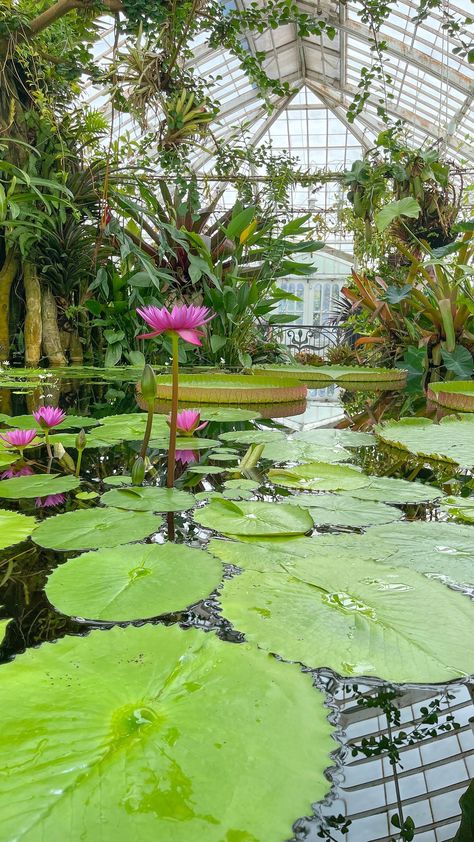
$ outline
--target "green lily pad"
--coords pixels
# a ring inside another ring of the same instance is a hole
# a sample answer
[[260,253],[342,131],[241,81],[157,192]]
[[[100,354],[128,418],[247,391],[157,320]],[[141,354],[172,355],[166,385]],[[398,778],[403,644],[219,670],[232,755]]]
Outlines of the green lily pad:
[[470,523],[474,523],[474,497],[450,496],[452,497],[445,497],[440,507],[440,509],[450,515],[451,517]]
[[[85,447],[86,449],[110,447],[120,443],[121,439],[107,436],[107,433],[101,426],[86,433],[86,442]],[[77,433],[60,432],[49,436],[49,441],[52,446],[59,442],[65,448],[71,448],[76,449]]]
[[131,476],[127,475],[111,475],[103,478],[102,481],[105,485],[116,486],[131,485]]
[[[220,441],[201,437],[178,437],[176,440],[176,449],[194,451],[220,447]],[[151,448],[168,450],[169,446],[169,436],[151,440],[149,445]]]
[[343,526],[356,528],[365,527],[377,524],[387,524],[401,519],[402,513],[397,509],[382,503],[357,500],[347,495],[327,494],[317,494],[297,495],[285,499],[286,503],[297,505],[308,508],[316,526],[321,525]]
[[290,488],[305,490],[317,490],[334,491],[345,490],[352,491],[367,484],[369,477],[356,469],[342,465],[319,462],[314,462],[296,466],[289,469],[277,468],[269,471],[268,476],[275,484]]
[[434,486],[419,482],[387,477],[364,476],[368,481],[366,485],[350,490],[349,495],[358,499],[382,502],[394,504],[419,504],[433,501],[443,497],[443,492]]
[[[368,558],[355,558],[353,549],[360,536],[352,536],[346,550],[343,536],[326,541],[322,538],[254,544],[250,555],[248,546],[213,540],[210,546],[211,552],[225,561],[246,567],[245,573],[224,582],[221,600],[223,613],[251,642],[288,660],[299,661],[312,668],[327,667],[344,676],[375,676],[391,682],[444,682],[469,675],[474,671],[474,654],[470,647],[460,646],[460,641],[471,639],[474,633],[474,609],[467,597],[404,567],[387,566]],[[296,555],[295,544],[303,542],[303,555]]]
[[50,576],[46,588],[47,597],[54,607],[63,614],[91,620],[118,622],[143,619],[181,610],[207,596],[216,588],[222,578],[222,563],[207,552],[182,545],[168,543],[161,546],[157,544],[126,546],[84,553],[56,568]]
[[190,464],[187,469],[188,471],[193,473],[206,475],[209,474],[218,474],[222,473],[225,469],[224,467],[209,465],[196,465]]
[[308,444],[332,448],[339,446],[346,447],[356,447],[373,446],[377,443],[373,434],[345,429],[327,428],[296,432],[292,437],[292,441],[304,442]]
[[222,433],[219,437],[222,441],[226,441],[241,445],[260,444],[271,444],[279,442],[280,446],[286,441],[287,437],[282,431],[269,428],[264,430],[235,430]]
[[149,512],[135,512],[109,507],[97,507],[59,514],[44,520],[32,535],[33,541],[43,547],[62,551],[96,549],[116,546],[142,540],[158,530],[162,519]]
[[235,462],[240,458],[238,454],[224,453],[217,452],[211,454],[209,458],[210,458],[214,461],[221,462]]
[[474,464],[474,419],[473,415],[457,416],[451,416],[444,417],[438,424],[426,418],[406,418],[399,421],[391,421],[380,424],[375,428],[376,434],[380,440],[395,447],[408,451],[418,457],[436,461],[452,461],[464,467],[471,468]]
[[222,407],[204,406],[199,409],[201,420],[224,423],[233,422],[243,422],[257,419],[261,416],[257,411],[239,408],[230,405]]
[[398,566],[402,565],[430,577],[451,584],[464,585],[470,587],[474,585],[474,532],[472,527],[452,523],[429,521],[414,521],[379,527],[371,527],[362,538],[361,553],[365,552],[364,543],[371,541],[377,544],[381,541],[380,561]]
[[265,445],[263,453],[263,458],[282,464],[290,462],[301,463],[306,463],[318,461],[329,463],[345,461],[351,457],[351,453],[347,450],[341,447],[330,448],[292,439],[287,441],[282,445],[281,441]]
[[234,501],[245,500],[251,500],[253,496],[252,492],[244,489],[225,489],[222,491],[210,490],[196,493],[196,500],[206,500],[221,499]]
[[7,479],[0,481],[0,497],[7,499],[15,499],[44,497],[49,495],[65,493],[74,489],[80,485],[80,479],[71,476],[55,474],[37,474]]
[[297,507],[280,504],[253,501],[236,504],[228,500],[215,498],[205,507],[197,510],[194,514],[194,520],[202,526],[229,535],[245,535],[250,536],[303,534],[311,530],[313,526],[313,522],[308,512]]
[[103,494],[100,501],[105,505],[135,511],[164,512],[177,512],[192,508],[195,503],[194,497],[189,493],[175,489],[149,486],[131,486],[124,488],[116,488]]
[[254,371],[258,375],[266,374],[296,379],[309,384],[316,382],[339,382],[350,388],[355,388],[361,384],[370,385],[374,388],[399,388],[405,384],[407,372],[399,369],[379,368],[364,366],[351,366],[329,365],[318,366],[296,365],[274,365],[270,364],[259,367],[254,367]]
[[428,399],[434,401],[444,407],[462,412],[474,412],[474,381],[470,380],[464,381],[457,381],[430,383],[427,392]]
[[0,549],[6,548],[22,541],[29,537],[34,529],[36,524],[35,518],[16,512],[5,510],[0,510]]
[[[180,401],[195,405],[207,403],[220,404],[236,404],[240,406],[249,404],[287,402],[304,399],[307,391],[305,386],[289,378],[248,375],[239,375],[211,372],[205,375],[199,374],[189,374],[181,375],[179,379],[178,397]],[[157,376],[157,398],[167,400],[171,399],[172,385],[172,379],[170,375]]]
[[[295,665],[283,664],[250,646],[224,643],[212,634],[147,624],[94,632],[85,637],[67,636],[53,644],[31,649],[2,667],[2,743],[0,761],[6,777],[0,795],[0,817],[4,838],[38,842],[38,832],[47,840],[99,840],[103,842],[169,842],[289,839],[295,817],[309,813],[311,803],[323,797],[330,787],[323,770],[331,763],[329,753],[335,749],[323,695],[312,686],[312,679]],[[250,754],[251,766],[241,761]]]
[[[79,430],[82,428],[94,427],[100,424],[100,421],[89,416],[83,416],[67,415],[65,420],[53,429],[60,430],[75,429]],[[6,423],[11,427],[24,430],[31,429],[36,429],[42,432],[42,429],[31,414],[10,417]]]
[[85,501],[97,499],[100,495],[99,496],[98,492],[92,491],[82,491],[75,494],[76,499]]
[[224,487],[228,489],[243,489],[251,491],[259,488],[260,484],[254,480],[243,478],[237,479],[229,479],[224,482]]

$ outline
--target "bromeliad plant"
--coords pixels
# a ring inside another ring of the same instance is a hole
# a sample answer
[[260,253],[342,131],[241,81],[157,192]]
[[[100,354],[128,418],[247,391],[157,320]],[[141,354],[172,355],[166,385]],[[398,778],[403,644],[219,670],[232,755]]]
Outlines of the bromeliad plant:
[[[179,353],[179,342],[180,338],[194,346],[202,346],[201,339],[204,333],[199,329],[214,318],[214,314],[206,307],[190,305],[176,305],[170,310],[153,306],[137,309],[137,313],[143,318],[152,329],[151,333],[140,335],[139,339],[151,339],[163,335],[170,337],[172,348],[172,403],[169,421],[170,432],[169,441],[167,475],[167,487],[171,489],[174,485],[176,454],[176,442],[178,426]],[[155,393],[147,368],[145,372],[146,392],[145,398],[148,405],[148,415],[147,426],[140,456],[144,459],[151,434]],[[188,427],[188,416],[182,422]],[[193,430],[197,429],[197,423]]]

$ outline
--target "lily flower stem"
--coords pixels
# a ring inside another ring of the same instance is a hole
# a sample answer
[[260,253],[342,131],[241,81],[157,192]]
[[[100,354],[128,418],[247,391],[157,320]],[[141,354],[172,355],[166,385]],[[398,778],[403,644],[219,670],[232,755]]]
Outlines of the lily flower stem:
[[174,486],[176,451],[177,423],[178,409],[178,388],[179,366],[178,354],[179,350],[179,338],[177,333],[171,333],[172,347],[172,402],[170,418],[170,427],[167,474],[167,488],[173,488]]
[[78,450],[77,461],[76,463],[75,474],[76,477],[79,477],[80,473],[80,472],[83,450]]
[[148,403],[148,409],[147,420],[144,438],[142,444],[139,456],[145,460],[147,452],[149,442],[151,437],[153,421],[154,413],[154,403]]
[[52,463],[52,461],[53,457],[49,440],[49,431],[45,429],[44,432],[45,442],[49,461]]

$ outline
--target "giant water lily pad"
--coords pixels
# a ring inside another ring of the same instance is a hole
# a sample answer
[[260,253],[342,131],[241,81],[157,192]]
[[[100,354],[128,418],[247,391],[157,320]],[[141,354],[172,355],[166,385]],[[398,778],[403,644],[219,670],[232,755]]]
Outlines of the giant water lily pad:
[[195,503],[193,496],[186,492],[175,489],[147,486],[141,487],[129,486],[125,488],[115,488],[102,495],[101,502],[106,505],[136,511],[165,512],[177,512],[192,508]]
[[[398,566],[403,565],[431,577],[446,582],[470,586],[474,586],[474,531],[472,527],[451,523],[428,521],[415,521],[390,525],[373,527],[367,530],[361,545],[361,552],[365,553],[364,542],[381,542],[380,558],[383,562]],[[385,554],[388,549],[391,555]]]
[[326,383],[338,382],[349,388],[354,388],[356,384],[370,385],[374,388],[400,388],[405,384],[407,372],[400,369],[376,368],[364,366],[349,366],[329,365],[319,366],[293,365],[267,365],[260,367],[255,367],[254,371],[258,374],[276,375],[288,378],[293,378],[309,384],[316,382]]
[[[218,373],[180,375],[178,394],[180,401],[191,402],[195,404],[203,403],[234,404],[243,405],[255,403],[273,403],[294,401],[305,398],[307,390],[305,386],[291,378],[285,379],[279,376],[234,375]],[[172,390],[171,375],[157,376],[157,399],[170,399]],[[139,402],[143,402],[139,392],[138,397]]]
[[304,510],[294,506],[256,501],[235,503],[225,499],[215,498],[206,506],[194,512],[194,520],[202,526],[225,534],[250,536],[257,535],[280,535],[303,534],[313,528],[313,522],[311,516]]
[[76,477],[54,474],[37,474],[7,479],[0,481],[0,497],[7,499],[14,499],[42,497],[55,494],[61,494],[72,490],[76,488],[80,485],[80,480]]
[[278,443],[282,444],[286,441],[287,437],[282,431],[270,428],[265,429],[241,430],[234,430],[222,433],[219,438],[224,441],[229,441],[233,443],[247,446],[253,444],[265,444]]
[[356,469],[341,465],[318,462],[307,463],[288,469],[277,468],[269,471],[268,475],[272,482],[285,487],[306,490],[324,490],[328,491],[351,490],[367,485],[368,477]]
[[474,670],[474,654],[471,648],[459,645],[461,640],[471,639],[474,632],[474,608],[467,597],[404,567],[389,566],[354,555],[353,549],[359,536],[350,536],[350,549],[345,551],[343,535],[340,540],[319,538],[303,540],[302,556],[294,552],[296,541],[253,544],[251,555],[247,546],[215,540],[211,542],[211,551],[223,560],[245,567],[245,573],[225,582],[221,598],[223,613],[247,639],[288,660],[300,661],[310,667],[327,667],[344,676],[374,676],[393,682],[443,682],[471,674]]
[[[194,436],[192,437],[178,437],[176,440],[176,449],[192,451],[209,449],[217,447],[220,447],[221,442],[217,440]],[[168,436],[151,440],[149,446],[156,449],[168,450],[169,446],[169,433]]]
[[155,544],[126,546],[84,553],[55,569],[48,579],[46,594],[53,606],[62,613],[77,617],[103,621],[122,621],[142,619],[180,610],[209,595],[219,583],[222,577],[222,565],[217,559],[205,551],[171,543],[159,546]]
[[0,818],[4,839],[37,842],[40,836],[46,840],[99,840],[103,842],[191,842],[258,842],[289,838],[294,818],[309,812],[311,803],[321,799],[330,787],[323,773],[334,745],[323,697],[296,665],[282,664],[253,647],[224,643],[211,634],[171,627],[146,625],[93,632],[86,637],[67,637],[31,650],[2,667],[2,746],[0,750],[4,781],[0,795]]
[[40,546],[56,550],[83,550],[117,546],[141,540],[158,530],[162,519],[151,513],[127,511],[110,507],[97,507],[69,512],[48,518],[34,531],[32,538]]
[[452,461],[464,467],[474,467],[474,416],[468,415],[459,417],[450,415],[442,419],[439,424],[425,418],[405,418],[398,421],[389,421],[378,425],[375,429],[377,436],[384,442],[398,448],[408,451],[418,457],[436,461]]
[[464,412],[474,412],[474,381],[458,381],[431,383],[427,391],[427,398],[446,408]]
[[356,528],[379,524],[386,524],[399,520],[402,516],[400,510],[382,503],[358,500],[347,495],[327,494],[303,494],[288,498],[284,501],[308,508],[316,526],[320,525],[343,526]]
[[0,510],[0,550],[25,540],[32,532],[35,527],[35,518],[16,512],[5,510]]

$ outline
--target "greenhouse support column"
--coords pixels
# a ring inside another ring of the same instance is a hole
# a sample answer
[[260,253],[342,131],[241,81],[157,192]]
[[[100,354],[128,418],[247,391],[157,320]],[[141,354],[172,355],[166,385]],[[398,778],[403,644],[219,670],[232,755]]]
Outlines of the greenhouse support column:
[[0,362],[8,360],[9,356],[10,343],[9,330],[10,302],[10,291],[18,269],[18,261],[13,249],[7,253],[3,266],[0,270]]
[[46,287],[43,291],[42,298],[42,318],[43,346],[44,352],[47,356],[52,367],[65,366],[66,360],[62,349],[57,318],[57,307],[55,299],[50,289]]
[[41,355],[42,333],[42,320],[41,289],[35,266],[27,262],[24,266],[23,279],[26,303],[26,311],[24,331],[25,357],[25,366],[34,368],[38,367]]

